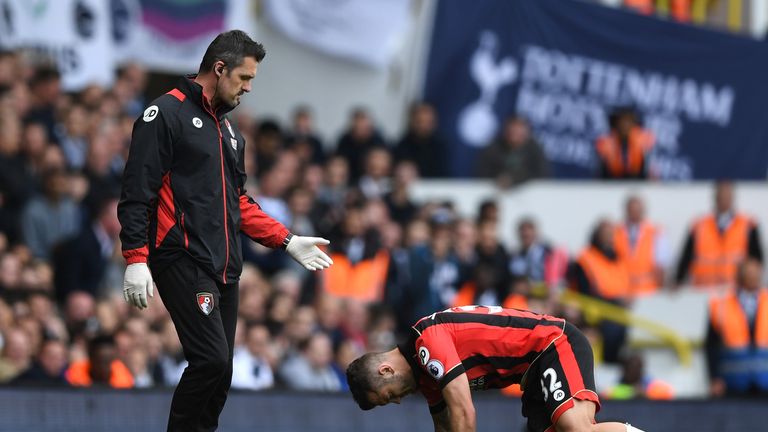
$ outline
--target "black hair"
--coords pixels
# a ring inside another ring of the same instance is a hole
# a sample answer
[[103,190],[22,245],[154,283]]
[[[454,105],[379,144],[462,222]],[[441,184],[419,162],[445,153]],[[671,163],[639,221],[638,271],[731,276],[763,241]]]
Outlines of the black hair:
[[245,57],[253,57],[258,62],[262,61],[266,53],[262,44],[256,42],[252,39],[244,32],[240,30],[234,30],[221,33],[211,42],[204,55],[199,69],[199,73],[206,73],[212,71],[214,64],[218,61],[223,61],[230,70],[241,65]]
[[377,372],[376,368],[380,360],[384,353],[368,353],[353,361],[348,367],[346,371],[347,381],[351,392],[355,401],[362,410],[369,410],[375,407],[374,403],[370,401],[368,394],[373,391],[382,384],[383,379]]
[[108,334],[99,334],[89,341],[88,345],[88,349],[89,357],[92,359],[97,350],[103,347],[115,347],[116,345],[115,341],[113,336]]

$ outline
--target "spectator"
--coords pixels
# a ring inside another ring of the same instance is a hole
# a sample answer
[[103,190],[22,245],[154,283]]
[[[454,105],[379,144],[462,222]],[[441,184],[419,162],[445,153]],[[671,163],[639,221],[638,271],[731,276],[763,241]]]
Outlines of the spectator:
[[517,230],[519,247],[512,252],[509,264],[509,271],[514,278],[525,278],[534,284],[546,284],[551,297],[556,295],[557,289],[564,285],[564,281],[568,265],[568,258],[566,252],[556,248],[540,238],[537,225],[533,219],[525,217],[518,222]]
[[77,104],[71,106],[66,114],[66,120],[64,124],[63,132],[59,138],[60,144],[66,158],[68,167],[72,169],[81,170],[85,165],[86,157],[89,145],[87,140],[88,122],[89,122],[88,113],[82,105]]
[[[21,125],[14,112],[5,113],[0,109],[0,196],[3,215],[3,228],[10,236],[10,240],[15,242],[19,236],[19,215],[30,197],[35,192],[36,180],[29,169],[24,157],[21,153]],[[4,96],[0,95],[0,100]]]
[[690,274],[690,283],[697,288],[704,288],[729,285],[734,283],[738,263],[748,257],[763,263],[763,254],[757,222],[747,215],[735,210],[733,184],[729,182],[718,182],[715,187],[714,213],[697,219],[690,230],[677,268],[675,280],[679,287]]
[[270,170],[276,161],[283,148],[283,139],[282,132],[277,122],[270,120],[265,120],[260,123],[256,132],[254,147],[256,150],[256,156],[257,174],[260,175]]
[[248,326],[245,334],[246,346],[237,348],[234,353],[233,365],[232,388],[240,389],[259,390],[267,389],[273,387],[274,383],[273,373],[268,359],[269,355],[270,335],[268,330],[264,325],[257,324]]
[[107,335],[100,335],[88,342],[88,359],[73,362],[66,370],[65,376],[70,385],[81,387],[90,387],[94,385],[107,386],[114,388],[132,388],[134,384],[133,376],[124,363],[117,358],[114,339]]
[[321,273],[321,283],[324,291],[330,294],[344,298],[353,298],[361,301],[370,302],[381,301],[383,298],[389,260],[387,251],[382,248],[380,235],[366,220],[362,207],[347,207],[343,222],[331,237],[330,256],[335,264]]
[[316,332],[300,346],[300,353],[289,358],[285,361],[280,370],[281,379],[292,389],[297,390],[332,391],[337,391],[341,389],[341,383],[332,366],[333,352],[330,338],[322,332]]
[[388,207],[390,216],[392,220],[404,226],[415,217],[418,209],[417,205],[412,201],[411,192],[412,185],[418,180],[419,174],[415,164],[410,161],[406,160],[400,162],[395,166],[391,190],[385,197],[385,201]]
[[61,78],[59,73],[55,68],[49,67],[40,67],[35,72],[29,84],[29,88],[31,93],[31,105],[30,110],[27,114],[25,121],[32,121],[45,124],[48,136],[57,144],[59,141],[56,128],[57,124],[56,119],[56,105],[60,100],[62,94],[61,87]]
[[629,297],[652,294],[664,283],[664,271],[669,262],[669,252],[667,242],[660,228],[647,221],[645,217],[645,204],[638,196],[631,196],[626,200],[625,213],[625,223],[617,224],[614,236],[616,254],[625,262],[629,275]]
[[[599,221],[591,236],[590,245],[581,252],[571,271],[571,285],[579,292],[610,302],[622,305],[626,302],[629,292],[629,273],[624,262],[618,258],[614,247],[615,243],[613,237],[615,229],[610,221],[604,219]],[[600,329],[604,344],[603,358],[607,363],[618,363],[620,350],[623,346],[626,335],[626,327],[607,321],[601,322]]]
[[709,324],[706,341],[707,362],[710,381],[710,395],[716,397],[754,395],[768,395],[768,362],[765,357],[768,350],[768,291],[761,287],[762,265],[757,259],[747,258],[738,268],[734,290],[722,295],[710,298],[709,308]]
[[13,327],[3,332],[3,344],[2,357],[0,357],[0,382],[9,382],[26,370],[30,365],[33,352],[30,337],[21,327]]
[[57,339],[48,339],[43,342],[35,361],[25,370],[12,381],[12,385],[25,386],[43,386],[47,387],[56,386],[68,386],[69,384],[64,377],[64,373],[67,367],[67,349],[65,343]]
[[32,198],[25,208],[22,215],[22,230],[25,242],[35,257],[48,260],[50,256],[52,247],[61,241],[78,233],[81,222],[80,210],[76,203],[67,195],[68,183],[68,177],[63,171],[53,170],[45,173],[43,177],[44,195]]
[[375,148],[384,146],[385,142],[379,133],[375,128],[368,112],[362,108],[357,108],[352,111],[349,127],[339,139],[336,150],[336,155],[341,156],[347,160],[349,167],[349,172],[350,180],[353,184],[357,184],[364,171],[364,163],[367,156],[368,152]]
[[435,310],[443,310],[453,304],[456,295],[466,278],[466,268],[461,265],[452,248],[452,226],[451,221],[438,216],[431,222],[429,244],[411,248],[409,256],[409,270],[410,278],[408,286],[407,300],[404,305],[397,306],[407,310],[412,323]]
[[287,204],[290,215],[291,224],[287,227],[296,235],[309,236],[313,236],[317,235],[314,225],[313,219],[311,213],[313,206],[314,197],[308,189],[301,187],[295,187],[288,192],[287,200]]
[[531,136],[530,127],[526,119],[519,116],[512,116],[505,121],[500,137],[489,145],[480,153],[475,172],[478,177],[491,178],[495,180],[498,186],[504,188],[521,184],[529,180],[549,177],[549,167],[547,159],[538,142]]
[[294,111],[293,118],[293,127],[289,134],[287,141],[288,147],[297,153],[301,161],[305,164],[316,164],[321,165],[325,163],[326,157],[322,142],[314,129],[312,114],[311,110],[305,106],[300,106]]
[[163,348],[163,352],[158,358],[155,374],[155,381],[169,387],[175,387],[178,383],[188,363],[185,359],[181,344],[175,328],[170,318],[166,318],[161,325],[161,333],[160,337]]
[[96,297],[102,293],[104,278],[111,260],[115,253],[115,248],[121,227],[117,217],[117,198],[108,198],[102,202],[93,222],[88,226],[83,227],[78,235],[64,242],[59,246],[54,254],[55,280],[57,298],[62,301],[73,291],[82,290]]
[[654,138],[651,132],[644,129],[640,126],[638,116],[635,110],[627,107],[620,107],[613,111],[609,117],[610,130],[607,134],[597,138],[596,147],[600,170],[599,175],[601,179],[614,180],[648,179],[651,175],[648,165],[648,156],[654,144]]
[[98,324],[96,320],[96,305],[92,295],[82,291],[73,291],[67,296],[64,308],[64,322],[67,326],[67,331],[73,339],[80,337],[90,337],[95,331]]
[[408,128],[396,146],[394,151],[396,162],[409,161],[415,164],[421,176],[427,178],[444,177],[446,173],[448,148],[445,143],[437,133],[437,120],[434,108],[426,102],[417,102],[411,106],[409,114]]
[[391,173],[391,155],[385,148],[379,147],[369,150],[365,158],[365,168],[358,185],[366,199],[376,199],[383,198],[391,189],[390,179]]

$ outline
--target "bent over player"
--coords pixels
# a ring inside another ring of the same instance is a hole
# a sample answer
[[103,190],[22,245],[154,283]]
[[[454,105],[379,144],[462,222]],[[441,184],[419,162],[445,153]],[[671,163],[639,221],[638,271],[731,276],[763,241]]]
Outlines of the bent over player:
[[293,235],[281,224],[263,212],[245,192],[245,140],[226,115],[239,104],[242,95],[251,91],[251,83],[265,54],[263,47],[241,31],[234,30],[218,35],[208,47],[197,74],[181,78],[178,86],[152,102],[134,124],[129,154],[124,173],[118,215],[122,228],[120,236],[127,265],[124,280],[125,300],[141,309],[148,307],[148,297],[153,297],[153,279],[174,323],[188,363],[173,396],[168,425],[168,431],[215,431],[231,382],[234,339],[238,306],[238,281],[242,268],[241,231],[257,242],[272,248],[282,247],[308,270],[317,270],[331,266],[331,259],[316,246],[328,240]]
[[514,309],[506,309],[496,306],[463,306],[432,314],[419,320],[411,329],[409,340],[391,351],[366,354],[352,362],[347,370],[347,378],[355,400],[363,411],[392,402],[399,403],[401,398],[418,390],[426,397],[433,419],[436,432],[472,432],[476,430],[475,411],[470,391],[504,387],[518,382],[523,390],[522,410],[531,432],[552,431],[640,432],[634,427],[619,423],[595,423],[595,414],[600,406],[594,383],[592,350],[586,338],[577,328],[560,318]]

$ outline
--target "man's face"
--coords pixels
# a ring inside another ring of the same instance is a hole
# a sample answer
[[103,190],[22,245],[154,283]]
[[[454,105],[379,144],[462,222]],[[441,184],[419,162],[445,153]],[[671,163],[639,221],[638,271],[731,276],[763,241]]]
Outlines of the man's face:
[[233,108],[239,105],[242,94],[251,91],[252,87],[251,83],[257,74],[258,62],[252,57],[244,57],[242,64],[236,67],[231,69],[225,66],[217,85],[216,97],[221,104]]
[[396,376],[387,380],[385,384],[381,386],[374,392],[369,392],[368,397],[370,402],[377,406],[383,406],[391,403],[395,403],[399,404],[402,398],[412,393],[416,390],[405,378]]

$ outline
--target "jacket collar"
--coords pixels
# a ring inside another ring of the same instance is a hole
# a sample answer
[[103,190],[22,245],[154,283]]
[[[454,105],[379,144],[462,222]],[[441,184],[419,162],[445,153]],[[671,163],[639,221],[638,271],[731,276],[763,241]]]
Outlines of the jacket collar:
[[[202,86],[194,81],[197,74],[190,74],[181,78],[177,87],[183,93],[192,101],[207,112],[212,113],[212,108],[209,101],[205,96],[203,92]],[[225,106],[217,108],[216,113],[215,112],[217,119],[220,119],[234,108],[232,107]]]

